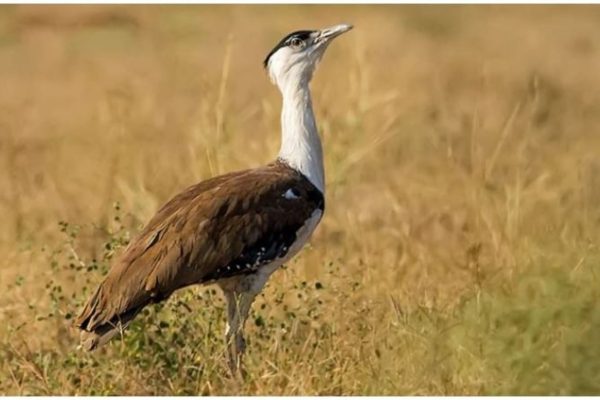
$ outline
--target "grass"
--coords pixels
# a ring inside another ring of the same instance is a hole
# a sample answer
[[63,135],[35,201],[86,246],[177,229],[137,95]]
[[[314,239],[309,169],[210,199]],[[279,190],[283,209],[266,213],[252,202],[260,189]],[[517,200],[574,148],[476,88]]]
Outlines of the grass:
[[[0,394],[298,394],[459,395],[482,394],[600,394],[598,329],[600,206],[600,99],[598,88],[600,7],[590,6],[0,6],[0,284]],[[316,27],[348,21],[357,28],[330,47],[313,83],[315,111],[325,145],[328,210],[309,247],[273,277],[254,306],[248,325],[247,382],[231,381],[225,373],[223,299],[215,287],[190,288],[145,311],[125,333],[96,354],[80,353],[71,321],[114,257],[166,199],[193,182],[227,171],[256,166],[270,161],[278,149],[280,99],[261,68],[261,60],[280,36],[295,28]]]

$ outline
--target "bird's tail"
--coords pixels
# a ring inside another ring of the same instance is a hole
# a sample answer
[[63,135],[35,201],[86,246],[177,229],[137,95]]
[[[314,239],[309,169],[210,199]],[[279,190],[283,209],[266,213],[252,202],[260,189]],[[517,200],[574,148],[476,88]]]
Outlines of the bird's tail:
[[151,298],[137,298],[136,301],[128,301],[122,296],[110,290],[110,283],[104,281],[88,301],[80,314],[75,321],[75,325],[81,330],[80,337],[80,347],[88,351],[92,351],[104,344],[117,334],[126,328],[144,306],[151,302]]

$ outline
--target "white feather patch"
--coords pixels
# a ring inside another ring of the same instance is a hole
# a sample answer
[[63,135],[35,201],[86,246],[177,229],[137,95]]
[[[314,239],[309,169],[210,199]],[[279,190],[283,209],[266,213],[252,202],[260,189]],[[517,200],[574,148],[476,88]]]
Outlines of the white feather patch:
[[283,197],[290,200],[295,199],[301,198],[294,192],[294,190],[290,188],[284,193]]

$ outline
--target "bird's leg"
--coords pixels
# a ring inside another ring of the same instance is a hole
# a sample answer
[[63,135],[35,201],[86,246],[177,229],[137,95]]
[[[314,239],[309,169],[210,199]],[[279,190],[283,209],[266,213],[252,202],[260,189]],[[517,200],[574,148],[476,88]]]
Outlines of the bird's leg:
[[244,325],[246,320],[252,303],[257,293],[247,291],[241,292],[234,290],[224,290],[227,303],[227,325],[225,335],[228,354],[228,362],[232,375],[240,374],[243,379],[245,373],[242,363],[242,357],[246,347],[243,333]]

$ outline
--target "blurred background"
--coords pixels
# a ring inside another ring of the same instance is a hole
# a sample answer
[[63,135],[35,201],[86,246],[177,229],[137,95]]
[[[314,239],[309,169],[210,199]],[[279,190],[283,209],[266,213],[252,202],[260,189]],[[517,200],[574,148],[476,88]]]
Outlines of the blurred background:
[[[404,6],[238,5],[198,6],[5,6],[0,10],[0,394],[599,394],[600,360],[598,297],[600,206],[600,6]],[[95,355],[79,354],[69,320],[109,266],[111,258],[166,200],[187,186],[217,174],[267,163],[278,153],[280,97],[262,67],[262,59],[285,34],[298,29],[318,28],[345,22],[356,27],[331,45],[312,83],[315,112],[325,148],[328,210],[309,247],[273,278],[249,322],[249,381],[237,384],[225,376],[221,339],[223,320],[221,295],[209,289],[191,288],[145,314],[122,338]]]

